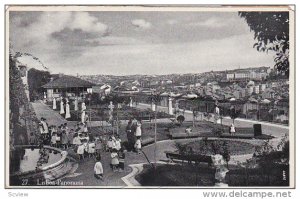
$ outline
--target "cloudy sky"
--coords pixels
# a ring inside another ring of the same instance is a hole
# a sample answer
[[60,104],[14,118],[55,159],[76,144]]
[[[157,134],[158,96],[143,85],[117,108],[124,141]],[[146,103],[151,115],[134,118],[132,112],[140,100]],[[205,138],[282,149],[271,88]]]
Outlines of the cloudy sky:
[[[14,51],[30,53],[37,57],[54,73],[77,74],[111,74],[115,75],[146,74],[195,73],[216,70],[234,69],[240,67],[273,66],[273,55],[259,52],[252,48],[254,41],[252,33],[244,20],[240,18],[236,12],[113,12],[15,12],[10,12],[10,41]],[[23,63],[33,67],[40,67],[39,63],[28,57],[18,59]]]

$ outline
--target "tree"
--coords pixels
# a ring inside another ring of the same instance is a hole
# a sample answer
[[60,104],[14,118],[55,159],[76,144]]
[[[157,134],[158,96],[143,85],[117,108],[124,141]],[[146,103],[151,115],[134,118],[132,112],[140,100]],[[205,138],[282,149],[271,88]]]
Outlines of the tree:
[[254,39],[258,41],[252,46],[259,51],[266,52],[270,51],[274,51],[276,54],[274,67],[280,73],[289,76],[289,12],[239,12],[239,16],[245,19],[250,28],[249,30],[254,32]]
[[184,121],[185,121],[185,117],[183,115],[179,115],[177,118],[177,120],[180,124],[181,126]]
[[43,90],[42,86],[50,81],[51,76],[49,72],[47,71],[43,71],[32,68],[33,69],[28,70],[28,84],[30,101],[34,101],[37,98],[41,98],[43,95]]

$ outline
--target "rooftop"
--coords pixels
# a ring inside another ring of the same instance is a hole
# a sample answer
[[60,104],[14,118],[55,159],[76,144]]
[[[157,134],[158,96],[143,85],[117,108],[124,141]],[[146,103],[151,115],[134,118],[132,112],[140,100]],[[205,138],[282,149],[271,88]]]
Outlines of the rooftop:
[[95,86],[95,84],[85,80],[81,79],[77,77],[66,75],[64,75],[42,86],[44,88],[75,88],[90,87]]

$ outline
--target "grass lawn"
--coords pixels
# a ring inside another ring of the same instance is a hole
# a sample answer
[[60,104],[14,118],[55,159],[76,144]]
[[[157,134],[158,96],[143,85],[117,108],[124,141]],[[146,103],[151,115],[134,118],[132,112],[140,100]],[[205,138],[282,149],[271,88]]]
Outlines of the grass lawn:
[[[144,122],[142,125],[142,139],[150,138],[154,138],[155,137],[154,128],[154,123]],[[157,126],[157,141],[169,139],[168,138],[168,132],[166,131],[168,124],[169,123],[158,123]],[[99,127],[91,127],[90,130],[91,133],[95,136],[107,134],[109,134],[109,132],[112,132],[113,127],[103,127],[105,128]],[[126,129],[126,125],[121,125],[119,129],[119,134],[122,140],[127,140],[127,136],[125,131]],[[116,127],[114,127],[114,131],[116,134]]]

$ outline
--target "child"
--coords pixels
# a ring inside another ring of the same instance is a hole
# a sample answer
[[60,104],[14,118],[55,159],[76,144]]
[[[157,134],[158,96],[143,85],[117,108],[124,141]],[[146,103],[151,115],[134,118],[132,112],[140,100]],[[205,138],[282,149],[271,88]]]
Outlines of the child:
[[118,155],[116,149],[113,149],[111,155],[111,159],[112,157],[111,162],[113,172],[116,172],[119,165]]
[[94,176],[98,179],[103,180],[103,167],[101,161],[101,156],[100,156],[98,157],[97,158],[97,162],[95,163],[94,170]]
[[102,140],[100,138],[96,138],[95,143],[95,149],[96,155],[100,154],[102,149]]
[[58,130],[56,134],[56,144],[58,148],[60,147],[61,143],[62,128],[62,126],[61,124],[58,128]]
[[68,129],[67,123],[64,123],[63,128],[62,126],[63,130],[65,130],[67,134],[69,131],[69,127]]
[[85,140],[89,141],[90,138],[87,132],[82,134],[84,135],[83,136]]
[[124,171],[125,165],[125,155],[123,147],[122,147],[118,153],[119,161],[119,171]]
[[65,130],[62,131],[61,140],[61,145],[63,149],[67,149],[68,147],[68,138]]
[[236,131],[234,124],[232,123],[230,127],[230,135],[235,135]]
[[57,147],[57,146],[56,142],[57,138],[55,131],[53,134],[52,132],[51,143],[52,148],[53,147]]
[[68,146],[71,147],[73,146],[74,130],[72,128],[67,136],[68,138]]
[[113,141],[111,136],[110,136],[107,142],[107,148],[109,152],[111,152],[113,147]]
[[89,158],[96,156],[95,155],[95,144],[92,139],[88,144],[87,150]]
[[77,153],[79,157],[79,160],[83,160],[84,158],[85,145],[83,144],[82,144],[78,146]]
[[115,149],[118,151],[117,148],[116,143],[116,139],[113,135],[112,137],[112,150]]
[[141,148],[141,141],[140,137],[137,137],[137,139],[135,145],[135,149],[138,154],[140,154]]
[[84,124],[83,127],[83,132],[86,133],[88,132],[87,124]]
[[83,138],[82,143],[84,147],[84,157],[88,157],[88,142],[85,138],[84,140]]
[[107,142],[106,138],[107,140],[106,136],[101,136],[100,139],[102,144],[102,148],[103,152],[107,152],[108,150]]
[[115,147],[117,150],[118,152],[121,148],[121,140],[119,136],[118,135],[115,141]]
[[76,132],[73,139],[73,145],[78,146],[82,144],[80,138]]
[[141,124],[142,123],[138,122],[137,123],[135,134],[136,137],[141,137],[142,135]]

